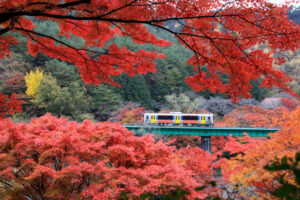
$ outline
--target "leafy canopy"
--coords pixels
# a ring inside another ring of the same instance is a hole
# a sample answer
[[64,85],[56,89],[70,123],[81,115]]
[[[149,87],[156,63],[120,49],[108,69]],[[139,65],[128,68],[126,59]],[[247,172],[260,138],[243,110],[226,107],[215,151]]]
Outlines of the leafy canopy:
[[37,97],[38,93],[38,91],[40,83],[44,76],[42,71],[40,72],[37,68],[35,72],[31,71],[28,75],[27,73],[25,77],[25,82],[27,87],[26,94],[31,97],[35,99]]
[[60,87],[58,84],[56,79],[49,75],[42,79],[38,88],[37,95],[35,100],[35,104],[40,108],[45,110],[46,112],[50,112],[53,114],[60,116],[64,115],[69,116],[76,120],[83,120],[81,114],[85,113],[90,102],[90,99],[86,95],[86,90],[77,82],[71,82],[69,87]]
[[126,193],[131,199],[135,199],[144,193],[165,194],[177,189],[187,191],[190,197],[199,197],[204,198],[208,195],[218,194],[218,188],[206,188],[200,191],[194,191],[195,188],[215,179],[213,175],[213,170],[215,157],[199,148],[194,148],[178,150],[165,144],[161,141],[156,142],[152,135],[137,137],[133,133],[116,123],[105,122],[101,123],[93,123],[87,120],[82,123],[78,123],[64,118],[57,118],[47,114],[42,117],[33,120],[29,123],[14,123],[9,119],[0,120],[0,199],[49,199],[53,200],[76,199],[96,200],[101,199],[117,199],[122,193]]
[[[242,0],[238,1],[224,0],[209,1],[201,0],[180,0],[176,1],[166,0],[121,0],[117,1],[99,0],[70,0],[66,1],[54,0],[2,0],[0,4],[0,57],[8,56],[10,44],[15,44],[19,42],[11,33],[20,33],[27,38],[28,52],[35,57],[40,52],[50,57],[73,63],[77,66],[82,77],[85,82],[98,84],[102,82],[117,85],[113,78],[124,73],[132,76],[138,73],[156,72],[154,60],[165,56],[154,51],[139,50],[135,51],[106,42],[117,36],[129,36],[136,44],[145,44],[149,43],[159,46],[166,46],[172,44],[161,39],[157,39],[144,25],[155,27],[174,35],[178,41],[193,52],[193,56],[188,60],[188,64],[193,65],[195,71],[194,75],[187,78],[186,82],[196,91],[209,89],[213,92],[225,93],[237,100],[241,97],[250,97],[251,86],[250,81],[263,77],[261,87],[271,87],[276,86],[292,93],[287,83],[291,80],[281,72],[273,68],[273,63],[283,63],[283,57],[273,57],[273,53],[277,50],[282,52],[288,50],[294,51],[300,45],[300,27],[287,18],[288,4],[278,7],[265,0]],[[55,22],[59,25],[59,36],[48,35],[46,30],[40,31],[34,28],[33,18],[35,22],[49,20]],[[81,45],[70,43],[67,39],[74,36],[79,37]],[[258,44],[267,44],[268,51],[252,48]],[[229,81],[223,82],[220,77],[225,74],[229,76]],[[169,26],[170,22],[177,23],[175,27]],[[203,70],[204,65],[207,70]]]
[[17,96],[14,92],[10,97],[10,99],[7,95],[3,95],[1,91],[0,92],[0,119],[14,114],[15,113],[19,113],[23,112],[22,109],[21,104],[22,106],[22,100],[18,100]]
[[[300,107],[299,106],[292,112],[287,111],[276,119],[274,119],[274,125],[281,126],[281,130],[275,133],[270,134],[270,139],[266,140],[258,140],[248,137],[244,137],[240,142],[236,142],[232,137],[229,137],[229,141],[225,146],[223,150],[233,154],[238,153],[236,157],[232,158],[223,165],[222,170],[224,177],[229,179],[234,186],[238,188],[243,196],[247,197],[247,199],[275,199],[275,197],[270,195],[280,189],[285,182],[295,187],[299,187],[299,182],[295,182],[295,179],[298,175],[291,170],[283,171],[285,169],[271,171],[265,170],[263,167],[273,161],[276,157],[284,160],[295,156],[297,152],[300,152],[300,136],[299,132],[300,128]],[[284,173],[284,181],[280,181],[281,177]],[[299,171],[299,161],[296,166]]]

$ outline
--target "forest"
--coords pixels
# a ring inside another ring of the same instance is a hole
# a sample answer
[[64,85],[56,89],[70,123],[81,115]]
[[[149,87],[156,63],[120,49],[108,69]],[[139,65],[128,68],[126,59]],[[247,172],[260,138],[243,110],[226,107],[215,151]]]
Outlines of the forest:
[[[14,0],[2,0],[0,4],[0,193],[0,199],[15,200],[48,200],[81,199],[88,200],[109,199],[132,200],[137,199],[162,200],[203,199],[217,200],[264,199],[300,200],[300,7],[287,5],[277,6],[264,0],[216,1],[123,0],[117,1],[91,0]],[[269,134],[269,138],[238,137],[212,136],[212,153],[200,149],[201,136],[136,135],[126,129],[123,125],[142,125],[145,112],[162,113],[171,112],[194,113],[213,113],[216,127],[279,128],[278,132]]]

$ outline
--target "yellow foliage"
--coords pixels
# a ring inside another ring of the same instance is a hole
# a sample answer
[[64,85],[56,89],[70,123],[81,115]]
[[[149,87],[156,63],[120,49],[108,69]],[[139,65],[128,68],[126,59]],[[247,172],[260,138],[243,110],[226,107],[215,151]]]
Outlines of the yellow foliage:
[[44,76],[42,71],[40,72],[37,68],[35,72],[32,71],[28,74],[26,74],[25,79],[26,84],[27,88],[26,93],[27,95],[34,98],[34,100],[37,96],[37,94],[40,83]]
[[126,116],[122,119],[122,123],[125,124],[130,124],[135,122],[135,118],[134,113],[130,112],[126,113]]

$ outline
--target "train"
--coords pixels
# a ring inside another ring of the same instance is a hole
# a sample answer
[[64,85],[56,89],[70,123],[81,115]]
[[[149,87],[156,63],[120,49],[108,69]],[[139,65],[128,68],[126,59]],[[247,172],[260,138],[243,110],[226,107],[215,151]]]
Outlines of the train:
[[214,126],[214,118],[213,114],[193,114],[177,112],[173,112],[169,113],[144,113],[144,124],[148,126],[162,126],[166,125],[173,126],[203,126],[210,127]]

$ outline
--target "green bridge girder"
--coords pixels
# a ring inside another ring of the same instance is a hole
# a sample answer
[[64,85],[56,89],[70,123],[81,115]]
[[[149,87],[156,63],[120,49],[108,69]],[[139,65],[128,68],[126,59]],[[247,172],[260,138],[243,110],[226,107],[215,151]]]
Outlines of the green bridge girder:
[[248,134],[248,136],[255,137],[268,137],[268,134],[274,132],[279,131],[279,129],[271,128],[234,128],[212,127],[189,127],[167,126],[135,126],[127,125],[125,126],[129,131],[133,131],[136,134],[144,134],[149,133],[153,134],[174,135],[180,135],[203,136],[227,136],[231,135],[234,136],[244,136],[244,132]]

